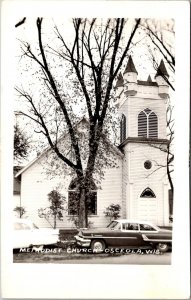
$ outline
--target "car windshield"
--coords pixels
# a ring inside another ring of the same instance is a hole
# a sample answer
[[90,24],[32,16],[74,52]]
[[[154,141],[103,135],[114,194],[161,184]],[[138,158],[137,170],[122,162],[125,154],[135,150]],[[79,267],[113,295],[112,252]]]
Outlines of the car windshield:
[[120,229],[121,226],[119,222],[117,221],[112,221],[107,227],[107,228],[114,229]]

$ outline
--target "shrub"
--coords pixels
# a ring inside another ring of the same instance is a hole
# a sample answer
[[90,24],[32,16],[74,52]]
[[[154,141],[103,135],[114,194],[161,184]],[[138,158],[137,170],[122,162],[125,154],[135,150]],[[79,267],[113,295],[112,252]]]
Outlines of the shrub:
[[111,221],[120,217],[120,213],[119,215],[121,208],[122,207],[118,204],[110,204],[112,205],[108,206],[104,212],[105,216],[109,218],[110,220]]
[[[40,218],[45,218],[50,225],[55,229],[57,225],[57,220],[63,220],[63,215],[64,207],[63,205],[65,201],[65,197],[60,194],[57,190],[52,190],[48,195],[48,201],[50,202],[50,206],[45,208],[41,208],[38,210],[38,214]],[[51,220],[53,217],[53,224],[52,226]]]

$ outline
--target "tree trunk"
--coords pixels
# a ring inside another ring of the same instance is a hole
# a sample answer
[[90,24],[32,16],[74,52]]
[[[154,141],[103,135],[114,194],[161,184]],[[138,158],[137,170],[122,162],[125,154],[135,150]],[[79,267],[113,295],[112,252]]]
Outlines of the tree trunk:
[[53,228],[56,229],[56,214],[54,214],[54,224]]
[[171,189],[172,193],[172,197],[173,199],[174,189],[174,188],[172,180],[170,171],[169,166],[167,163],[167,174]]
[[170,163],[172,162],[172,158],[170,159],[169,157],[170,153],[169,155],[170,149],[170,145],[168,145],[167,152],[168,150],[167,155],[167,174],[168,178],[172,193],[172,197],[173,199],[174,191],[174,187],[171,175],[170,168]]
[[79,227],[82,228],[87,228],[88,226],[88,222],[86,212],[86,204],[85,206],[86,193],[85,188],[82,188],[80,192],[79,207]]

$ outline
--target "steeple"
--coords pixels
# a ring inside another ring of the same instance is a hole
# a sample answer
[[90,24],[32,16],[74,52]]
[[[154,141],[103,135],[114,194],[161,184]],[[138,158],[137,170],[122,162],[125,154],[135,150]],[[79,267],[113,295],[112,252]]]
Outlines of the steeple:
[[147,82],[151,83],[152,81],[151,76],[149,74],[147,81]]
[[138,74],[137,70],[136,69],[132,58],[130,54],[129,58],[126,68],[124,72],[124,74],[127,73],[137,73]]
[[158,92],[160,97],[165,99],[167,98],[169,93],[168,94],[169,87],[167,81],[166,79],[165,81],[165,77],[168,78],[169,76],[168,72],[167,71],[163,60],[161,60],[160,64],[157,70],[157,72],[155,76],[156,80],[157,83],[159,88],[158,87]]
[[169,75],[167,71],[163,60],[161,60],[160,64],[157,70],[157,72],[155,76],[155,78],[159,76],[164,76],[169,77]]
[[124,83],[123,77],[120,71],[118,78],[117,79],[116,86],[114,87],[118,88],[119,87],[123,87]]
[[137,92],[137,77],[138,73],[135,67],[133,60],[131,56],[129,56],[129,59],[125,70],[123,75],[124,81],[124,91],[126,95],[127,96],[131,95],[135,95]]

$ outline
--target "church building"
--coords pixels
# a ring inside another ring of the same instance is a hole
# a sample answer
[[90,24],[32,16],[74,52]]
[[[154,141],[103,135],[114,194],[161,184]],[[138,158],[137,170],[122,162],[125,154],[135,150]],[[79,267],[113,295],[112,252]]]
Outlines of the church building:
[[[91,208],[88,219],[92,227],[103,227],[107,225],[109,221],[104,212],[109,205],[114,204],[119,204],[121,208],[120,213],[121,218],[150,221],[158,225],[165,226],[169,226],[169,185],[166,173],[166,162],[167,158],[164,149],[166,149],[168,143],[166,131],[166,108],[168,96],[168,86],[163,77],[168,75],[163,61],[162,60],[155,76],[155,81],[152,81],[149,75],[147,81],[141,81],[137,79],[138,74],[131,56],[130,56],[124,73],[119,75],[115,88],[118,110],[120,117],[120,143],[118,147],[111,145],[112,152],[118,167],[106,169],[103,180],[98,184],[92,181],[92,200]],[[47,196],[50,191],[63,180],[60,176],[55,176],[51,179],[46,177],[43,171],[44,158],[45,154],[43,153],[17,173],[16,177],[21,179],[21,206],[25,208],[26,212],[26,217],[32,220],[38,227],[50,227],[49,223],[46,219],[40,218],[38,212],[40,208],[44,208],[48,206],[48,200]],[[67,209],[64,212],[63,220],[57,222],[57,227],[62,228],[71,228],[75,226],[72,217],[73,213],[70,200],[75,190],[75,179],[69,174],[64,176],[64,183],[62,187],[62,194],[65,196]]]

